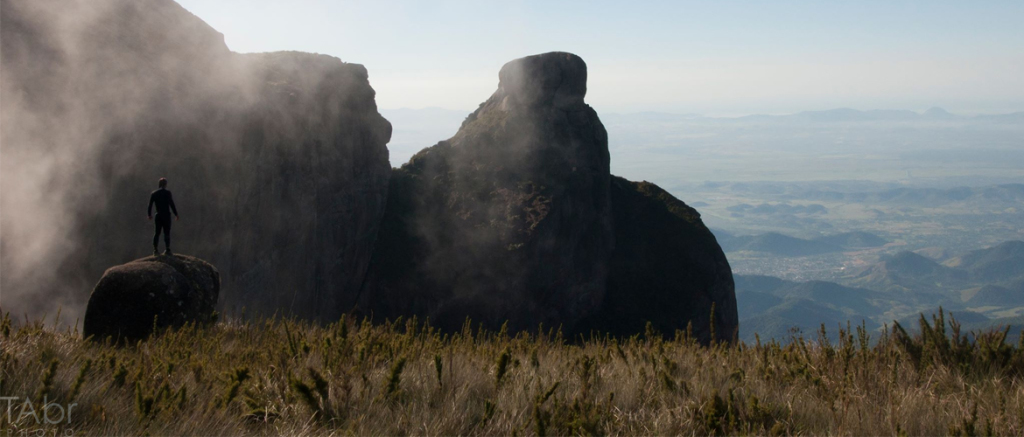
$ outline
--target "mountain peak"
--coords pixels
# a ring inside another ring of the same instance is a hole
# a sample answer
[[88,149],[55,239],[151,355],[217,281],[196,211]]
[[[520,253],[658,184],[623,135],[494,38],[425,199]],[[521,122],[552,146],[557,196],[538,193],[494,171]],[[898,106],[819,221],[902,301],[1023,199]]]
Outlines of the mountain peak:
[[506,104],[511,103],[531,107],[543,105],[551,105],[560,108],[581,104],[586,93],[587,66],[580,56],[564,52],[550,52],[516,59],[507,63],[499,71],[499,94],[503,97]]
[[927,117],[946,118],[954,116],[944,109],[940,107],[931,107],[922,114]]
[[882,259],[884,265],[889,272],[909,276],[946,275],[953,273],[946,267],[929,258],[911,251],[903,251],[893,255]]

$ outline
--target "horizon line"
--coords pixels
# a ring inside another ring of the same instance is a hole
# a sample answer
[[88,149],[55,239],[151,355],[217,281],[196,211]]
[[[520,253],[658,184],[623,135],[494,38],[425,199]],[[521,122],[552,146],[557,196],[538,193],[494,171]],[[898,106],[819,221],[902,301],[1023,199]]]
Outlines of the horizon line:
[[[922,111],[918,111],[910,109],[861,109],[845,106],[826,109],[819,109],[803,110],[795,112],[739,112],[735,113],[719,111],[715,111],[706,113],[690,111],[654,110],[624,111],[605,111],[604,115],[626,115],[649,114],[668,115],[684,117],[696,117],[726,119],[734,119],[757,116],[782,117],[810,113],[818,113],[845,110],[863,113],[876,112],[891,112],[896,113],[909,112],[918,115],[923,115],[933,109],[939,109],[950,115],[960,117],[999,116],[1022,114],[1024,110],[1018,110],[1006,112],[971,112],[961,113],[948,111],[939,106],[934,106]],[[461,112],[468,115],[477,109],[448,108],[437,106],[411,107],[404,106],[395,108],[378,108],[378,111],[415,111],[438,110],[450,112]]]

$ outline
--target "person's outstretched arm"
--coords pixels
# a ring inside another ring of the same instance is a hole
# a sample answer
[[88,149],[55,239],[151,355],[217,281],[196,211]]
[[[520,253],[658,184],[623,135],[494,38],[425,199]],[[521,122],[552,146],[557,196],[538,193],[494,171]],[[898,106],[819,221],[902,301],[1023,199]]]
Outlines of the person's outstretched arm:
[[168,193],[168,197],[169,205],[176,219],[178,219],[178,212],[177,212],[175,204],[173,200],[173,196],[169,191]]
[[152,207],[155,201],[155,193],[151,195],[147,209],[147,217],[152,220]]

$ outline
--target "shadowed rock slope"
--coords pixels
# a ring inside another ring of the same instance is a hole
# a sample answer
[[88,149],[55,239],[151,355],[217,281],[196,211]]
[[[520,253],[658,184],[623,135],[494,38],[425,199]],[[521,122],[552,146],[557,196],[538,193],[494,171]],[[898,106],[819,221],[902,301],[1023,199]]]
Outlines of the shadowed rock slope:
[[442,328],[457,329],[467,317],[495,328],[507,319],[514,330],[559,325],[573,333],[594,329],[621,334],[641,332],[648,321],[667,334],[691,324],[706,341],[712,302],[716,303],[716,328],[730,337],[737,324],[731,272],[722,251],[695,211],[651,183],[637,184],[610,176],[607,134],[595,111],[585,103],[586,64],[573,54],[554,52],[514,60],[501,68],[499,89],[468,118],[454,137],[422,151],[393,173],[384,220],[360,303],[360,310],[378,317],[427,316]]
[[645,331],[647,322],[667,336],[690,325],[693,335],[705,342],[711,339],[711,311],[714,304],[715,337],[720,340],[732,340],[738,325],[737,306],[731,269],[721,248],[712,234],[701,221],[699,213],[654,184],[647,182],[633,182],[613,176],[611,188],[615,240],[616,244],[611,257],[607,293],[599,311],[576,330],[585,332],[592,329],[617,335],[630,335]]

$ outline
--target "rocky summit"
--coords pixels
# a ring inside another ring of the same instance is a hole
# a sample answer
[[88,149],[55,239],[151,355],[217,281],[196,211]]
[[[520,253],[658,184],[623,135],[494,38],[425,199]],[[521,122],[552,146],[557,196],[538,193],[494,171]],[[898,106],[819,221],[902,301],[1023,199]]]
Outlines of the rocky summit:
[[128,343],[145,339],[151,335],[154,329],[180,327],[187,323],[205,324],[214,320],[214,308],[218,299],[221,284],[219,271],[207,262],[193,257],[180,255],[146,257],[108,269],[97,283],[90,296],[84,320],[83,335],[102,342],[109,338],[115,342]]
[[454,137],[422,151],[393,173],[387,208],[361,304],[376,316],[424,315],[443,327],[458,328],[467,317],[497,325],[508,319],[513,329],[533,329],[540,323],[570,325],[596,310],[604,296],[613,241],[609,187],[609,157],[606,132],[595,111],[583,102],[587,70],[582,59],[569,53],[550,53],[511,61],[501,69],[499,89],[468,118]]

